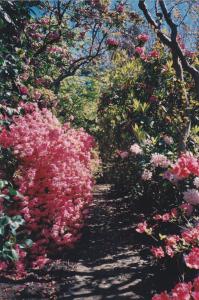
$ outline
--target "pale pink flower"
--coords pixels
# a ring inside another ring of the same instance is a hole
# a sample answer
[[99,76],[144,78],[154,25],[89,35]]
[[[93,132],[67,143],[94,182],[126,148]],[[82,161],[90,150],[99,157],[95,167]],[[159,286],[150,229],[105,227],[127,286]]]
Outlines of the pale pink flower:
[[187,190],[187,191],[183,193],[184,199],[184,200],[193,205],[199,205],[199,191],[195,189],[191,189]]
[[164,168],[168,167],[170,163],[166,156],[158,153],[153,153],[155,154],[152,154],[151,158],[150,163],[156,167],[160,167]]
[[174,253],[173,249],[169,246],[166,246],[166,252],[168,256],[173,257],[175,253]]
[[131,153],[133,153],[135,155],[142,154],[143,152],[142,148],[136,143],[132,144],[134,145],[131,145],[130,149]]
[[152,176],[152,172],[149,170],[145,169],[142,174],[141,179],[142,177],[142,180],[146,181],[151,180]]
[[128,157],[129,153],[126,151],[117,150],[116,153],[118,156],[119,156],[123,159]]
[[139,233],[143,233],[147,231],[147,223],[145,220],[143,223],[139,223],[137,226],[136,231]]
[[182,211],[186,214],[184,215],[190,216],[192,214],[193,210],[193,206],[189,203],[184,203],[178,207],[181,209],[182,209]]
[[163,139],[166,144],[169,145],[173,144],[173,142],[174,142],[172,137],[167,135],[164,135]]

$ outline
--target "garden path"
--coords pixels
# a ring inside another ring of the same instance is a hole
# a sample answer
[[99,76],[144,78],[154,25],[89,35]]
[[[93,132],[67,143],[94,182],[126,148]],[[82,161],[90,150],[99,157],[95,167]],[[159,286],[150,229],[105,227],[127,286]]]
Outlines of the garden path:
[[143,294],[143,282],[146,278],[147,270],[147,261],[141,258],[140,253],[140,244],[135,242],[134,220],[132,203],[128,197],[115,195],[110,189],[110,185],[97,185],[94,194],[93,213],[89,221],[88,226],[80,243],[69,260],[75,263],[75,272],[71,279],[70,283],[63,287],[64,292],[61,299],[96,300],[107,299],[146,299],[146,293],[145,298],[140,294]]

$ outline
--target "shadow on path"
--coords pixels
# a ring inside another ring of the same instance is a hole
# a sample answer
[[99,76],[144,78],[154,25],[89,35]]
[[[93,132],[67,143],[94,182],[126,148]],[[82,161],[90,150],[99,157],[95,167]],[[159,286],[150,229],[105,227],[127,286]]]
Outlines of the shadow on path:
[[[140,246],[136,242],[135,237],[133,214],[133,208],[132,203],[128,197],[119,197],[110,191],[110,186],[106,185],[97,185],[94,194],[93,214],[89,221],[80,243],[78,245],[70,255],[69,260],[77,266],[69,284],[64,283],[60,285],[60,297],[57,299],[84,299],[88,300],[109,299],[147,299],[146,293],[143,289],[144,281],[147,280],[148,269],[147,262],[139,256]],[[145,296],[142,296],[144,291]]]
[[151,299],[150,294],[154,289],[154,280],[152,267],[149,266],[147,260],[142,258],[140,254],[144,247],[137,240],[135,229],[134,231],[136,215],[134,215],[133,202],[126,196],[117,196],[111,189],[111,185],[96,185],[94,193],[94,200],[91,217],[88,221],[88,225],[84,230],[82,238],[75,248],[65,253],[62,260],[54,260],[50,266],[45,271],[40,271],[24,282],[0,282],[0,300],[24,299],[33,300],[43,300],[56,299],[60,300],[69,299],[80,300],[127,299],[132,299],[147,300]]

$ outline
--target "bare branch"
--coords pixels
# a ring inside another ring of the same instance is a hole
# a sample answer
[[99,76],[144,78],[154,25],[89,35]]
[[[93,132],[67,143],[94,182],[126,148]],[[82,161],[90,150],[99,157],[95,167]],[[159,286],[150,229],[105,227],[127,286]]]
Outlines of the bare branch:
[[177,26],[173,21],[171,17],[171,15],[168,11],[165,4],[164,0],[159,0],[159,3],[166,22],[169,26],[171,30],[171,38],[170,38],[163,33],[158,29],[157,24],[152,17],[147,8],[145,2],[145,0],[139,0],[139,7],[143,12],[147,21],[154,29],[163,44],[167,46],[171,49],[172,53],[175,53],[181,61],[183,69],[189,73],[195,81],[195,85],[197,94],[199,101],[199,70],[197,70],[194,66],[190,65],[179,44],[177,41]]
[[159,28],[158,24],[157,23],[153,18],[149,12],[145,4],[145,0],[140,0],[139,3],[139,8],[143,11],[144,15],[148,22],[157,33],[157,35],[163,43],[170,47],[171,45],[171,41],[167,35],[162,32]]

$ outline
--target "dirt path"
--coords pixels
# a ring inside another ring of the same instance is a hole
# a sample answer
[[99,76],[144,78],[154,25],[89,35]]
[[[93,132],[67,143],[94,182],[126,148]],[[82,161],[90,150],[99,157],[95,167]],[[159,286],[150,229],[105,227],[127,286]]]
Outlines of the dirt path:
[[[136,241],[134,227],[133,207],[132,203],[128,197],[120,197],[111,192],[109,185],[97,185],[94,192],[93,214],[88,221],[88,227],[84,229],[83,237],[77,246],[69,253],[65,253],[65,260],[55,261],[44,275],[40,274],[37,280],[21,283],[0,283],[0,300],[21,299],[35,299],[39,300],[44,299],[56,299],[60,300],[69,299],[81,300],[118,299],[132,299],[147,300],[151,298],[147,294],[148,289],[147,282],[148,267],[147,262],[140,257],[140,246]],[[24,291],[17,297],[16,291],[21,288]],[[8,291],[12,290],[12,297],[5,293],[5,288]]]
[[139,292],[143,293],[141,286],[146,274],[147,262],[142,259],[139,254],[140,245],[137,245],[134,238],[134,229],[132,205],[131,201],[126,197],[118,197],[110,193],[110,186],[106,185],[97,185],[95,191],[93,209],[93,215],[89,221],[89,225],[85,234],[74,255],[70,257],[70,261],[76,263],[76,270],[74,275],[71,279],[71,283],[65,287],[65,291],[59,299],[83,299],[87,300],[112,299],[145,299]]

